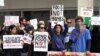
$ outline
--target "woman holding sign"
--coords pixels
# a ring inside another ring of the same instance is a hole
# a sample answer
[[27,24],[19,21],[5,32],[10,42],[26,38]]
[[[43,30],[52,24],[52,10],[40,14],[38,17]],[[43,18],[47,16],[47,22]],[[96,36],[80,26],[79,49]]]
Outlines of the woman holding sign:
[[[21,56],[21,52],[20,49],[15,49],[11,48],[13,49],[4,49],[5,52],[5,56]],[[8,31],[9,29],[9,34],[7,35],[17,35],[17,27],[15,25],[11,25],[10,27],[9,25]],[[2,47],[4,48],[4,46]],[[13,36],[13,38],[14,38],[14,37]],[[8,41],[9,41],[9,40],[8,39]],[[13,41],[14,43],[14,40]],[[17,40],[16,39],[16,41],[17,41]]]
[[23,52],[26,53],[28,52],[28,56],[31,56],[32,54],[33,49],[32,42],[33,37],[34,27],[31,25],[27,25],[25,28],[26,33],[24,35],[23,42],[24,40]]
[[[64,40],[64,38],[67,32],[67,26],[65,23],[64,28],[66,30],[63,30],[63,28],[60,24],[56,24],[52,30],[51,26],[51,22],[48,28],[48,32],[50,33],[52,46],[52,50],[55,51],[65,51]],[[52,19],[52,18],[53,17],[49,18]],[[64,17],[63,19],[65,19]],[[64,22],[66,23],[66,21]]]
[[[33,52],[33,56],[47,56],[47,51],[43,51],[43,50],[41,50],[37,52],[37,51],[35,51]],[[44,23],[41,23],[38,25],[38,31],[37,32],[42,33],[43,32],[44,33],[45,32],[46,33],[47,32],[45,27],[45,24]],[[40,37],[38,36],[38,37],[34,37],[34,39],[36,39],[34,42],[38,39],[39,40],[41,39],[42,40],[44,41],[47,40],[45,39],[46,38],[40,35]],[[36,43],[34,44],[34,48],[35,46],[39,47],[40,45],[43,46],[41,45],[41,41],[38,42],[38,45],[35,45]],[[50,38],[47,38],[48,40],[47,41],[48,41],[48,43],[51,41],[49,40]],[[41,37],[43,37],[44,39],[41,38]],[[36,50],[35,48],[34,50]],[[35,33],[36,33],[36,32]],[[47,36],[48,37],[48,36]],[[40,38],[40,39],[39,38]],[[45,39],[45,40],[44,40]],[[45,43],[46,44],[46,43]],[[42,51],[42,52],[41,52]]]

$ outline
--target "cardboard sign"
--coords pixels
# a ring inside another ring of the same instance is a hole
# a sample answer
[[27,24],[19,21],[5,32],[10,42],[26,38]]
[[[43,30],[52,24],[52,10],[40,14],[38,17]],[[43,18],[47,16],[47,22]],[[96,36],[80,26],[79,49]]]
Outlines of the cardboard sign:
[[3,49],[18,49],[23,48],[22,42],[21,44],[22,38],[24,36],[20,35],[3,35]]
[[51,25],[53,29],[56,24],[60,24],[60,25],[64,26],[64,22],[62,18],[63,16],[64,5],[52,5],[52,17],[51,21],[52,19],[51,24]]
[[14,24],[15,26],[18,22],[19,24],[19,16],[5,16],[5,26],[9,26]]
[[64,5],[52,5],[52,16],[55,17],[62,17],[63,15]]
[[34,51],[36,51],[47,52],[48,50],[48,33],[46,32],[35,32],[34,35]]
[[24,38],[23,39],[24,43],[31,44],[32,42],[32,35],[26,34],[24,34]]
[[91,17],[91,25],[100,25],[100,17]]

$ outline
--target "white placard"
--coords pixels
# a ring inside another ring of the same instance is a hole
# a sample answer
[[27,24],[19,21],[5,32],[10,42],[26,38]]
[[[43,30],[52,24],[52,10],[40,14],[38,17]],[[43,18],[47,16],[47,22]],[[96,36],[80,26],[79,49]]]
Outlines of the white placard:
[[19,16],[5,16],[5,26],[9,26],[14,24],[15,26],[18,22],[19,24]]
[[24,34],[24,38],[23,39],[24,43],[31,44],[32,42],[32,35],[26,34]]
[[93,15],[93,8],[81,8],[80,16],[87,17],[92,17]]
[[31,19],[30,22],[31,26],[32,24],[35,30],[37,29],[37,25],[38,23],[37,19]]
[[56,24],[60,24],[60,25],[64,26],[64,22],[62,18],[63,16],[64,5],[52,5],[52,17],[51,21],[52,19],[51,24],[51,26],[53,29]]
[[24,36],[20,35],[3,35],[3,49],[19,49],[23,48],[22,42],[21,44],[22,38]]
[[4,0],[0,0],[0,6],[4,6]]
[[100,17],[91,17],[91,25],[100,25]]
[[64,5],[52,5],[52,16],[55,17],[62,17],[63,15]]
[[47,52],[48,50],[48,33],[46,32],[35,32],[34,35],[34,51],[36,51]]

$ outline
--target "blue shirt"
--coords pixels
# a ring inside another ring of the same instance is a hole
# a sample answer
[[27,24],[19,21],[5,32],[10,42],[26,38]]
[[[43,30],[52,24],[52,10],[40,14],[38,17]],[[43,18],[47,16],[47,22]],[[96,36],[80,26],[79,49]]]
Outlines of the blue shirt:
[[57,35],[51,27],[49,25],[48,31],[51,37],[52,49],[56,51],[61,51],[65,49],[64,42],[64,38],[66,34],[67,30],[67,26],[65,24],[65,29],[61,34]]
[[90,40],[91,38],[90,33],[88,29],[83,29],[80,31],[76,28],[71,32],[70,39],[71,41],[72,39],[72,43],[73,41],[71,48],[72,46],[72,51],[75,52],[86,52],[87,51],[86,44],[87,40]]

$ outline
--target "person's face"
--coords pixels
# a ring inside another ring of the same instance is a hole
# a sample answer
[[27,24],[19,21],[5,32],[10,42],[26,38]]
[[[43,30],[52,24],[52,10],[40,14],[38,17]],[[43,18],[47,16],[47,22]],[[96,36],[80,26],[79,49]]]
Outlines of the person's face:
[[45,26],[44,25],[40,25],[39,30],[40,32],[44,32],[45,30]]
[[56,30],[56,33],[60,33],[61,31],[61,30],[60,26],[57,26],[55,30]]
[[25,26],[27,23],[27,22],[24,18],[22,22]]
[[77,20],[76,23],[77,26],[82,26],[83,24],[84,23],[80,20]]
[[72,21],[71,20],[67,20],[67,25],[70,26],[72,25]]
[[30,32],[29,30],[29,34],[32,35],[33,33],[32,29]]
[[17,28],[15,27],[12,29],[10,29],[11,33],[12,34],[16,34],[17,32]]

